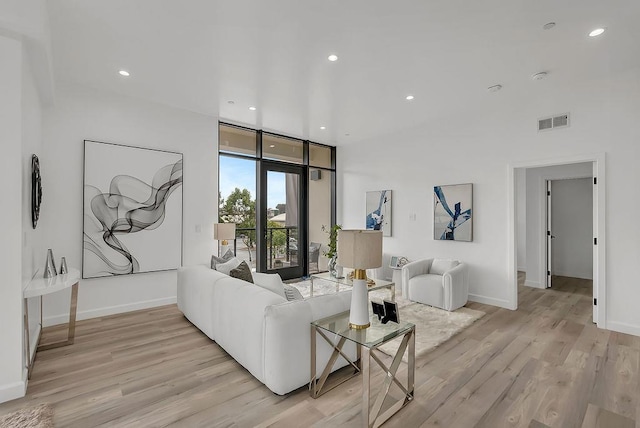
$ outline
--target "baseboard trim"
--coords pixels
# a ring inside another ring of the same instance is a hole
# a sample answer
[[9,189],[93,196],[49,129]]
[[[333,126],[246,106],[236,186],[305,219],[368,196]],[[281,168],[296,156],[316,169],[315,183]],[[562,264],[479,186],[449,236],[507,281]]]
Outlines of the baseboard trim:
[[583,275],[584,274],[579,274],[563,272],[554,271],[553,275],[555,276],[559,276],[573,278],[584,279],[589,280],[593,280],[592,273],[587,274]]
[[525,280],[524,285],[526,286],[543,289],[543,288],[547,288],[545,287],[543,287],[539,282],[535,281]]
[[614,321],[606,321],[606,329],[622,333],[624,333],[636,336],[640,336],[640,326]]
[[511,306],[509,301],[502,299],[498,299],[481,295],[471,294],[467,295],[469,300],[475,302],[504,308],[509,309],[513,309]]
[[10,401],[19,398],[24,397],[26,393],[26,381],[23,380],[9,384],[3,385],[0,386],[0,403]]
[[[81,320],[95,318],[145,309],[161,306],[173,304],[177,302],[176,296],[150,300],[119,305],[83,311],[79,311],[77,314],[77,320]],[[60,324],[67,323],[69,319],[68,313],[44,318],[43,323],[45,327]]]

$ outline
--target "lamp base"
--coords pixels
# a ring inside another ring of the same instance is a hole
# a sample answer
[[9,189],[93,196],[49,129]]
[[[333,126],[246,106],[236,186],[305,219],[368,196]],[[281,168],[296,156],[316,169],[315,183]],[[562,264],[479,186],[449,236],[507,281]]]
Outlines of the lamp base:
[[[357,277],[360,275],[354,275],[350,309],[349,324],[350,328],[355,329],[365,329],[369,327],[370,323],[368,307],[368,292],[366,279],[361,279]],[[366,272],[364,276],[366,277]]]
[[358,330],[362,330],[366,329],[370,327],[370,323],[368,323],[365,325],[360,325],[349,323],[349,328],[352,329]]

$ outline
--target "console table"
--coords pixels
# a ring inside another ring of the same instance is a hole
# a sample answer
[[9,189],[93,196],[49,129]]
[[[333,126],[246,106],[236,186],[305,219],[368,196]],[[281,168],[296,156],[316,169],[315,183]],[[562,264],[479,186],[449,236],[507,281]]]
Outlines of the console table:
[[[362,372],[362,409],[363,427],[378,427],[414,399],[415,363],[415,324],[406,322],[382,324],[375,315],[370,317],[371,326],[365,329],[357,330],[349,328],[349,310],[311,323],[311,365],[310,394],[314,399],[358,374]],[[325,390],[323,388],[334,364],[340,356],[346,359],[355,370],[353,376],[347,378]],[[334,348],[323,372],[319,378],[316,375],[316,342],[317,334]],[[386,374],[383,384],[372,406],[371,388],[370,381],[371,360],[375,361]],[[401,336],[401,343],[389,367],[381,359],[375,352],[379,346]],[[397,401],[382,412],[382,407],[388,395],[392,382],[396,384],[404,394],[404,398]],[[408,361],[407,382],[405,386],[396,376],[397,371],[408,346]],[[342,350],[347,340],[354,342],[357,347],[357,362],[352,362]],[[339,338],[335,345],[331,338]]]
[[[60,274],[50,278],[43,278],[42,274],[38,273],[27,285],[23,290],[24,312],[24,326],[26,333],[26,365],[28,372],[28,378],[31,378],[36,352],[74,344],[77,304],[78,286],[80,278],[80,273],[78,269],[70,268],[67,274]],[[67,289],[71,288],[70,310],[68,328],[67,340],[61,341],[40,346],[39,344],[43,325],[42,320],[42,296]],[[36,349],[32,358],[29,329],[28,310],[28,298],[40,297],[40,330],[36,344]]]

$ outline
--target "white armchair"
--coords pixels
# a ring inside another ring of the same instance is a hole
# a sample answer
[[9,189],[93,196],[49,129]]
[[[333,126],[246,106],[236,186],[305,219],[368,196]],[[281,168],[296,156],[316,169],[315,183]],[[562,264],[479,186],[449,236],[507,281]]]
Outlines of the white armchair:
[[466,265],[456,260],[430,259],[424,259],[408,263],[402,269],[402,294],[407,299],[437,307],[449,311],[453,311],[465,305],[468,298],[468,275]]

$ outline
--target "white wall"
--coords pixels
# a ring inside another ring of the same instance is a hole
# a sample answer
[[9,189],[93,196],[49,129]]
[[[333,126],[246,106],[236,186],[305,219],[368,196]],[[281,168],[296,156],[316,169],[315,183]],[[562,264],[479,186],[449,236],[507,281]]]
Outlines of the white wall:
[[527,221],[526,226],[526,276],[525,285],[538,288],[546,288],[546,184],[546,180],[556,180],[583,177],[593,177],[593,162],[572,164],[526,169],[526,187],[527,191],[526,200]]
[[[42,165],[43,160],[42,155],[42,107],[39,94],[36,87],[31,65],[27,58],[23,56],[22,103],[22,275],[23,283],[30,281],[37,269],[41,269],[44,264],[45,256],[42,246],[43,227],[39,224],[33,230],[32,221],[31,185],[32,181],[32,155],[36,153]],[[40,304],[39,298],[31,298],[28,303],[30,350],[32,355],[35,351],[40,328]]]
[[552,233],[555,238],[552,241],[552,275],[589,279],[593,279],[593,181],[589,178],[578,179],[556,180],[552,181]]
[[22,233],[20,225],[22,220],[22,154],[22,45],[20,41],[0,36],[0,102],[0,140],[2,144],[2,156],[0,156],[0,180],[3,184],[2,197],[3,208],[0,212],[0,222],[3,226],[2,241],[0,248],[0,272],[2,272],[2,286],[0,286],[0,318],[2,327],[0,333],[0,402],[19,397],[24,391],[22,354],[23,356],[22,299],[22,263],[21,259]]
[[[423,257],[455,257],[470,263],[470,299],[508,307],[516,306],[510,285],[509,246],[513,239],[509,231],[509,164],[585,154],[607,152],[607,204],[606,327],[640,335],[640,312],[634,302],[640,301],[640,289],[634,285],[637,277],[635,266],[640,256],[640,224],[628,221],[628,213],[640,210],[640,198],[629,198],[628,183],[640,182],[640,171],[636,164],[640,156],[640,127],[636,126],[640,111],[640,74],[637,69],[591,81],[581,80],[579,76],[549,78],[541,85],[524,80],[513,87],[495,94],[487,94],[483,111],[466,111],[463,105],[455,117],[430,122],[371,140],[338,148],[339,170],[339,219],[345,227],[364,227],[363,195],[366,190],[390,189],[394,191],[393,237],[384,239],[384,252],[405,254],[412,259]],[[436,241],[432,240],[432,190],[434,185],[462,183],[474,183],[474,241],[470,243]],[[541,133],[536,132],[537,118],[560,112],[571,112],[571,127]]]
[[[41,220],[44,231],[44,247],[53,249],[57,263],[65,255],[69,266],[81,268],[82,252],[82,213],[83,143],[85,139],[180,152],[184,154],[183,261],[185,265],[207,263],[214,251],[213,230],[217,209],[217,119],[153,103],[68,84],[57,84],[56,106],[44,111],[45,154],[46,163],[43,168],[43,181],[44,193]],[[82,319],[173,303],[176,298],[176,271],[170,271],[80,281],[78,302],[78,319]],[[59,293],[46,297],[44,311],[45,325],[65,322],[67,318],[69,293]],[[199,225],[201,232],[195,232]]]
[[[41,230],[32,231],[30,218],[31,208],[31,153],[41,153],[42,143],[41,106],[43,98],[50,101],[53,93],[50,57],[50,41],[45,0],[34,0],[27,2],[19,0],[10,0],[0,3],[0,95],[0,139],[3,149],[0,170],[3,186],[3,209],[0,213],[0,221],[5,225],[0,253],[0,269],[3,273],[3,283],[0,289],[0,369],[0,403],[24,395],[26,384],[24,345],[22,286],[29,279],[40,252]],[[30,305],[31,336],[35,340],[39,315],[39,307],[34,301]]]
[[526,169],[522,168],[518,168],[515,173],[516,187],[516,214],[517,252],[517,267],[518,271],[526,272],[526,227],[527,223],[526,210]]
[[309,180],[309,234],[308,241],[322,244],[320,251],[318,267],[320,271],[326,271],[328,268],[328,259],[324,254],[328,249],[329,233],[322,231],[322,226],[331,227],[331,188],[332,172],[321,169],[321,178],[318,180]]

